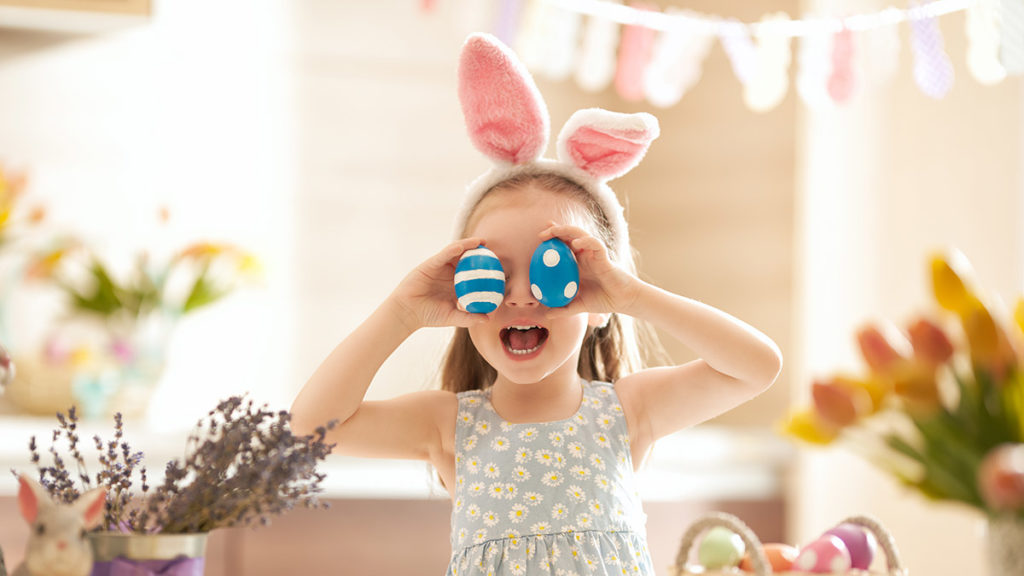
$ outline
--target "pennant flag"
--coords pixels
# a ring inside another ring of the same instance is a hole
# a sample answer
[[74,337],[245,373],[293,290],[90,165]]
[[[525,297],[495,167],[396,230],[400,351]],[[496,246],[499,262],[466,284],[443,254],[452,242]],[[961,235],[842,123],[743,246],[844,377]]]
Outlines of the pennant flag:
[[721,43],[732,65],[734,73],[741,83],[745,85],[750,82],[754,74],[756,52],[751,38],[745,26],[737,20],[731,19],[724,22],[720,36]]
[[966,34],[968,43],[966,58],[969,72],[981,84],[990,85],[998,83],[1006,77],[1006,71],[999,59],[1000,41],[1000,33],[996,10],[997,6],[993,0],[976,0],[976,3],[969,7],[966,12]]
[[803,102],[811,108],[821,108],[832,104],[832,100],[827,90],[828,79],[831,73],[831,54],[834,35],[822,29],[800,38],[800,46],[798,57],[797,90]]
[[1000,31],[1001,41],[1000,60],[1007,74],[1015,76],[1024,75],[1024,0],[1000,0],[1000,14],[1001,26]]
[[679,24],[661,33],[655,43],[651,60],[646,69],[644,77],[644,91],[647,99],[652,105],[660,107],[669,107],[677,103],[701,78],[703,63],[709,53],[715,38],[684,18],[687,12],[681,12],[670,7],[666,13],[680,15]]
[[588,20],[584,33],[578,66],[576,70],[575,79],[578,85],[584,90],[591,92],[598,92],[608,87],[615,75],[616,54],[619,40],[619,25],[612,20],[591,16]]
[[749,82],[744,85],[744,98],[748,107],[757,112],[764,112],[775,108],[784,98],[788,90],[789,82],[789,68],[791,61],[790,37],[777,24],[791,21],[788,15],[782,12],[764,16],[756,34],[757,44],[755,54],[754,72]]
[[839,103],[846,102],[853,94],[856,87],[854,68],[854,45],[852,31],[844,27],[840,32],[836,33],[833,38],[832,55],[831,62],[832,66],[827,83],[828,92],[833,101]]
[[914,56],[913,76],[921,91],[929,97],[939,99],[945,96],[952,87],[954,75],[953,67],[948,56],[945,51],[943,37],[939,28],[937,19],[933,17],[928,17],[911,20],[912,36],[912,49]]
[[857,33],[857,53],[862,56],[857,69],[864,85],[881,86],[890,83],[899,71],[901,47],[898,27],[890,25],[875,28]]
[[495,34],[502,42],[508,46],[515,46],[515,36],[517,31],[519,15],[521,11],[521,0],[501,0],[499,10],[497,25],[495,30]]
[[578,41],[583,16],[577,12],[557,7],[551,7],[549,16],[546,36],[548,49],[547,63],[544,69],[545,76],[554,81],[561,81],[567,79],[573,72],[578,56]]
[[[641,26],[631,25],[625,28],[619,52],[618,69],[615,78],[615,87],[620,96],[627,101],[641,101],[644,97],[644,77],[645,69],[651,57],[655,36],[655,30]],[[655,6],[650,4],[637,4],[632,7],[639,10],[656,10]]]

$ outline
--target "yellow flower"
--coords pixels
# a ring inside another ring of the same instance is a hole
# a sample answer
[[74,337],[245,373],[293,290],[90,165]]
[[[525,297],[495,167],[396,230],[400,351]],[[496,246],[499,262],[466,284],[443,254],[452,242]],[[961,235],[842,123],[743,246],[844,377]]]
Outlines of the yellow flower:
[[796,438],[813,444],[826,445],[830,444],[838,437],[838,429],[830,425],[821,418],[811,409],[803,409],[798,411],[791,413],[787,421],[783,423],[781,429],[783,433]]
[[945,256],[941,255],[934,256],[931,261],[932,283],[933,293],[937,302],[942,308],[962,315],[969,312],[978,305],[979,300],[968,285],[972,275],[969,263],[960,252],[952,252]]
[[1011,368],[1017,364],[1017,356],[1008,336],[986,308],[979,301],[977,305],[961,317],[963,328],[968,340],[972,362],[976,367],[984,370],[999,383],[1003,381]]

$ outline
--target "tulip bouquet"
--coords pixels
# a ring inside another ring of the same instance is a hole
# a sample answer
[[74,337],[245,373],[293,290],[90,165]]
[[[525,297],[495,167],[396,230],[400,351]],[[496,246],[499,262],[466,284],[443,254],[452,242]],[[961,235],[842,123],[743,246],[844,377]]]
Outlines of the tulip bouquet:
[[869,324],[857,331],[857,342],[867,370],[858,375],[836,374],[813,381],[811,405],[791,413],[783,424],[784,433],[811,443],[825,445],[842,440],[887,472],[931,499],[964,503],[993,516],[1014,516],[1024,521],[1024,334],[1024,298],[1019,299],[1012,319],[1004,318],[993,303],[986,300],[977,288],[965,257],[957,253],[933,257],[931,264],[932,291],[939,310],[936,314],[912,320],[903,331]]

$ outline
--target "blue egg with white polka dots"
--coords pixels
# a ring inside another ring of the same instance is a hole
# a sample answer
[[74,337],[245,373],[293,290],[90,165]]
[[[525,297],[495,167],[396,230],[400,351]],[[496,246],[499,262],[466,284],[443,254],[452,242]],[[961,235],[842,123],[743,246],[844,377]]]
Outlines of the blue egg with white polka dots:
[[454,285],[459,309],[474,313],[486,314],[495,311],[503,300],[505,291],[505,273],[499,260],[493,252],[481,245],[463,253],[456,267]]
[[529,273],[533,296],[544,305],[552,308],[563,307],[569,304],[577,294],[579,286],[579,270],[573,251],[559,238],[553,238],[540,244],[532,256]]

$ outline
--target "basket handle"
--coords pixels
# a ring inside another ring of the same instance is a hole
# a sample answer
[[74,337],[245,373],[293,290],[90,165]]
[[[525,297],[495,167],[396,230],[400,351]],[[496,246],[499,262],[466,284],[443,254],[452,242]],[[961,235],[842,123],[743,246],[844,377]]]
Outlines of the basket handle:
[[710,512],[703,515],[693,522],[683,535],[675,565],[675,571],[677,575],[685,574],[687,559],[698,535],[707,529],[717,526],[721,526],[727,528],[740,536],[746,546],[756,576],[766,576],[772,573],[766,556],[762,548],[760,541],[753,531],[737,517],[723,512]]
[[874,517],[869,515],[858,515],[847,518],[838,524],[847,523],[854,524],[859,526],[865,528],[872,533],[885,554],[888,571],[891,576],[906,576],[907,572],[895,543],[893,536],[885,526]]

